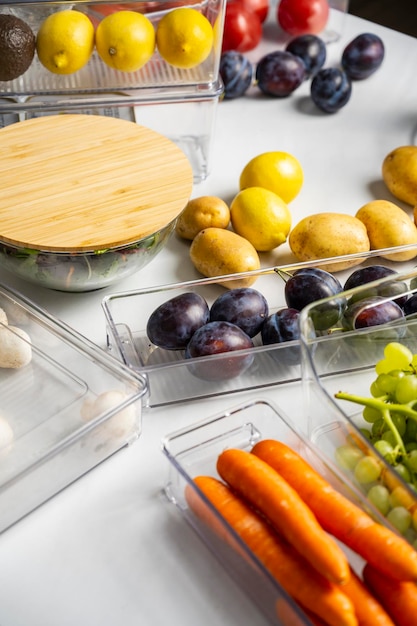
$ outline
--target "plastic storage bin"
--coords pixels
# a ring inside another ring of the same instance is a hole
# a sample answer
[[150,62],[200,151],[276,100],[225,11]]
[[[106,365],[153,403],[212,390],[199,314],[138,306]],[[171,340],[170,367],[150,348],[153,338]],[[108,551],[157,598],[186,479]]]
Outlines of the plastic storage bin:
[[[335,299],[330,298],[308,306],[301,313],[300,318],[304,407],[304,428],[306,436],[330,459],[335,461],[334,450],[347,445],[350,452],[352,462],[343,463],[347,476],[365,493],[376,484],[386,487],[391,494],[395,490],[397,497],[385,514],[395,505],[404,507],[411,512],[417,503],[416,491],[395,471],[377,451],[362,430],[371,430],[372,424],[363,419],[363,406],[349,401],[335,398],[335,394],[341,392],[371,398],[370,385],[376,379],[375,364],[384,357],[384,347],[391,342],[398,342],[408,347],[413,354],[417,353],[417,315],[412,314],[392,322],[355,330],[342,330],[339,322],[323,333],[314,333],[312,320],[319,306],[321,310]],[[417,292],[417,270],[413,269],[339,294],[337,298],[343,307],[353,299],[357,300],[378,290],[380,294],[384,293],[383,301],[391,302],[399,296],[390,295],[390,286],[401,284],[404,289],[404,297],[410,297]],[[383,470],[371,482],[363,483],[355,470],[356,463],[363,455],[372,456]],[[411,523],[405,533],[411,542],[416,542],[417,536]]]
[[[132,72],[123,72],[110,68],[103,62],[95,50],[87,65],[77,72],[67,75],[54,74],[42,66],[36,54],[29,68],[24,74],[13,80],[0,82],[0,126],[53,112],[78,112],[119,117],[135,121],[167,136],[182,148],[192,164],[196,183],[205,179],[210,170],[210,144],[214,127],[217,104],[224,88],[219,78],[220,49],[223,26],[225,0],[204,0],[194,3],[137,1],[126,5],[114,4],[97,0],[90,2],[47,2],[32,2],[0,3],[0,13],[11,13],[25,20],[36,34],[43,19],[53,12],[68,9],[74,9],[87,13],[96,25],[106,14],[126,8],[146,14],[156,28],[163,15],[175,8],[189,5],[206,16],[215,29],[215,43],[209,56],[202,64],[190,69],[180,69],[165,62],[156,50],[151,59],[139,70]],[[167,126],[165,109],[178,120],[174,127]]]
[[[197,378],[189,370],[190,360],[185,360],[183,351],[164,350],[153,345],[146,336],[146,326],[150,315],[159,305],[180,294],[189,291],[196,292],[205,298],[209,305],[229,287],[234,286],[249,276],[257,279],[251,286],[260,291],[267,299],[271,313],[285,306],[284,281],[277,273],[277,268],[266,268],[259,271],[214,278],[158,286],[150,288],[110,294],[103,299],[102,303],[107,329],[107,344],[114,354],[130,367],[146,375],[149,386],[149,395],[146,401],[148,407],[152,407],[233,393],[250,389],[260,389],[294,381],[301,379],[299,344],[295,342],[265,346],[261,345],[259,334],[254,340],[255,348],[240,351],[235,358],[228,353],[193,359],[193,363],[209,362],[225,372],[224,380],[210,381]],[[248,356],[252,358],[251,365],[239,376],[227,378],[228,362]],[[366,264],[380,263],[376,252],[341,257],[337,260],[362,260]],[[318,262],[306,262],[283,266],[279,270],[289,273],[301,268],[316,267]],[[336,274],[342,283],[355,268]],[[319,264],[333,263],[335,259],[329,259]],[[394,263],[391,267],[399,269],[399,264]]]
[[[278,407],[264,401],[255,399],[244,404],[227,409],[222,413],[170,434],[163,441],[163,451],[169,462],[169,467],[165,490],[168,499],[176,505],[181,514],[198,534],[227,570],[264,614],[269,623],[277,625],[290,624],[311,625],[310,619],[298,608],[277,582],[273,579],[236,534],[193,483],[193,478],[201,474],[217,477],[216,460],[221,451],[229,447],[250,450],[259,440],[268,438],[277,439],[292,447],[300,454],[336,488],[372,513],[384,524],[383,520],[368,504],[360,493],[343,478],[338,469],[327,457],[321,454],[320,449],[292,427],[290,420]],[[213,521],[210,527],[192,512],[184,495],[186,487],[191,488]],[[359,556],[353,553],[348,555],[353,568],[360,574],[363,563]],[[277,601],[286,606],[286,612],[293,616],[286,621],[277,617]],[[218,532],[213,532],[214,525]],[[332,446],[330,438],[327,443]]]
[[136,375],[86,339],[4,285],[0,285],[0,495],[0,533],[122,447],[136,440],[140,434],[142,399],[147,390],[146,382],[140,375]]

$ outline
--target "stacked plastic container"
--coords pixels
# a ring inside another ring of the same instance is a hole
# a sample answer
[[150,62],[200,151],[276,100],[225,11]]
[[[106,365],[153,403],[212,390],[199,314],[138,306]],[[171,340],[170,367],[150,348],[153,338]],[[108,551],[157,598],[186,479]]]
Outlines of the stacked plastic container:
[[[0,82],[0,127],[33,117],[59,112],[80,112],[118,117],[139,123],[165,135],[180,146],[192,163],[195,181],[201,181],[208,175],[210,144],[217,105],[222,89],[219,73],[220,50],[224,16],[225,0],[203,0],[189,5],[203,14],[215,28],[215,42],[209,57],[197,66],[190,69],[180,69],[167,63],[156,50],[151,59],[137,71],[125,72],[113,69],[105,64],[95,50],[87,64],[77,72],[61,75],[48,71],[40,62],[36,54],[27,71],[14,80]],[[49,1],[43,2],[0,3],[0,13],[12,14],[24,20],[36,35],[44,19],[53,12],[72,9],[86,13],[96,25],[111,12],[127,9],[144,13],[156,28],[161,18],[168,12],[188,4],[179,2],[155,2],[137,1],[127,5],[103,3],[97,1],[70,3]]]

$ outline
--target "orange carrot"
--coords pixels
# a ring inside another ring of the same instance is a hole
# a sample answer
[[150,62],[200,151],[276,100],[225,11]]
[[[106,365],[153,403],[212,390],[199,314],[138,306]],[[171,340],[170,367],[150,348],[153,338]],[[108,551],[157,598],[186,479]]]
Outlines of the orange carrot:
[[363,577],[365,582],[378,599],[397,626],[416,626],[417,622],[417,585],[412,582],[395,580],[384,575],[375,568],[369,564],[366,564],[363,570]]
[[271,440],[264,440],[257,443],[252,450],[252,454],[267,463],[279,473],[298,493],[315,514],[322,527],[385,574],[399,580],[417,580],[417,553],[407,541],[388,528],[376,522],[364,511],[335,489],[296,452],[282,442]]
[[[217,479],[209,476],[200,476],[194,479],[197,486],[223,518],[270,573],[290,596],[304,608],[321,618],[329,626],[359,626],[352,603],[339,586],[331,582],[320,574],[291,546],[274,530],[272,526],[226,485]],[[188,486],[185,492],[186,498],[191,510],[225,540],[233,542],[219,527],[218,519],[213,516],[196,491]]]
[[295,491],[281,476],[266,463],[249,452],[239,449],[229,448],[220,454],[217,461],[217,469],[220,476],[234,489],[265,516],[286,539],[293,546],[321,573],[331,581],[342,584],[348,580],[350,573],[347,557],[337,543],[323,529],[312,512]]
[[354,606],[356,615],[358,619],[360,626],[395,626],[394,622],[380,603],[356,573],[352,569],[350,579],[347,584],[343,586],[343,591],[351,600]]

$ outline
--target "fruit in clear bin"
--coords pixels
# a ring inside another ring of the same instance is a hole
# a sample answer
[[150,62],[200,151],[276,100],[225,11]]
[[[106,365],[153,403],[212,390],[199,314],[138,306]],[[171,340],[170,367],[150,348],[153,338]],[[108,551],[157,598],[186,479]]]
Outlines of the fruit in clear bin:
[[413,245],[411,249],[406,250],[395,253],[383,253],[380,257],[399,262],[410,260],[417,256],[417,228],[413,221],[402,208],[391,202],[384,200],[374,200],[362,206],[357,212],[356,216],[366,227],[370,243],[371,249],[375,250],[400,246]]
[[318,70],[322,68],[326,60],[327,53],[324,41],[316,35],[312,34],[306,34],[293,38],[287,45],[285,50],[301,58],[304,63],[306,70],[306,78],[309,78],[317,73]]
[[[288,241],[291,250],[298,261],[317,261],[316,267],[320,267],[319,260],[348,255],[357,255],[370,250],[370,244],[366,227],[359,219],[351,215],[334,212],[323,212],[308,216],[300,220],[294,227],[289,235]],[[323,268],[330,272],[343,270],[361,263],[363,259],[359,258],[349,259],[324,264]]]
[[[292,341],[298,341],[300,337],[299,320],[300,312],[292,308],[283,308],[271,314],[265,321],[261,330],[262,345],[283,344]],[[279,361],[287,365],[296,365],[300,363],[301,354],[299,345],[295,345],[279,351],[271,351],[271,355]]]
[[318,108],[327,113],[334,113],[338,111],[346,105],[350,99],[352,90],[351,82],[348,76],[342,69],[336,68],[321,68],[313,78],[310,88],[311,97],[314,103]]
[[298,159],[288,152],[280,151],[270,151],[259,154],[251,159],[244,167],[240,175],[239,182],[239,189],[242,190],[248,187],[263,187],[275,193],[283,199],[285,203],[289,203],[300,193],[304,179],[304,175],[302,167]]
[[371,265],[369,266],[360,268],[354,271],[346,280],[343,287],[344,291],[364,286],[368,283],[392,276],[393,281],[376,287],[371,287],[367,289],[363,289],[358,293],[350,297],[350,302],[377,295],[387,297],[398,296],[394,299],[398,305],[403,307],[409,296],[403,295],[408,291],[408,287],[406,283],[402,281],[394,280],[399,273],[388,267],[380,265]]
[[204,362],[197,362],[189,366],[190,372],[197,377],[209,381],[223,381],[240,375],[250,367],[254,358],[253,354],[238,355],[234,354],[240,350],[252,348],[253,343],[250,337],[239,327],[226,321],[213,321],[206,324],[196,331],[188,344],[185,353],[186,359],[225,353],[228,353],[228,358],[217,360],[208,359]]
[[230,222],[230,210],[225,201],[216,196],[200,196],[190,200],[177,219],[175,230],[178,236],[191,241],[200,231],[210,227],[223,228],[227,228]]
[[360,329],[389,323],[400,320],[404,318],[404,313],[400,306],[393,301],[388,300],[381,296],[372,296],[372,297],[361,299],[351,304],[345,309],[342,321],[344,328],[349,330],[354,329]]
[[257,251],[270,251],[286,242],[291,226],[291,213],[286,203],[275,193],[263,187],[248,187],[243,189],[235,196],[230,205],[231,221],[234,231],[249,241]]
[[405,145],[396,148],[388,153],[383,161],[382,168],[382,174],[384,182],[390,192],[398,199],[412,206],[417,205],[417,146],[411,145]]
[[222,53],[220,60],[219,71],[224,87],[224,99],[234,99],[243,96],[252,84],[253,78],[253,68],[252,64],[242,53],[233,50]]
[[293,93],[303,82],[306,77],[306,72],[305,65],[301,58],[283,50],[278,50],[267,54],[258,61],[256,68],[256,83],[260,90],[267,95],[278,97],[286,97]]
[[[304,268],[294,272],[290,277],[286,279],[284,292],[286,304],[290,309],[294,309],[300,311],[310,304],[322,299],[338,295],[342,290],[342,286],[336,277],[327,271],[316,268]],[[311,312],[311,319],[316,330],[326,330],[337,324],[345,308],[345,298],[334,298],[334,299],[315,307]]]
[[105,64],[114,69],[125,72],[137,71],[150,60],[155,50],[155,30],[153,24],[146,16],[134,11],[124,10],[107,15],[98,25],[95,36],[95,43],[98,54]]
[[230,230],[211,227],[200,231],[193,240],[190,247],[190,258],[195,268],[205,277],[215,277],[238,273],[250,273],[246,276],[221,283],[227,288],[247,287],[252,285],[256,280],[258,276],[249,274],[260,269],[260,261],[258,253],[252,244],[245,238]]
[[325,27],[329,17],[329,7],[328,0],[280,0],[277,9],[277,20],[282,29],[289,34],[296,36],[306,34],[319,34]]
[[223,31],[222,46],[222,52],[233,50],[242,53],[250,51],[257,47],[262,38],[262,23],[258,15],[254,12],[248,9],[240,2],[235,2],[232,0],[228,0],[226,4],[226,8]]
[[160,347],[169,350],[180,350],[185,348],[195,331],[209,321],[209,308],[207,303],[203,297],[196,293],[192,292],[186,292],[170,299],[163,303],[155,309],[149,318],[147,324],[146,333],[151,342]]
[[258,290],[251,288],[236,288],[228,291],[219,296],[213,303],[210,309],[210,321],[226,321],[234,324],[241,328],[244,332],[252,338],[259,333],[268,315],[269,309],[266,298]]
[[46,69],[53,73],[62,75],[71,74],[78,71],[88,63],[94,48],[94,28],[90,19],[84,14],[76,10],[68,9],[50,14],[42,23],[38,31],[36,41],[36,48],[39,60]]
[[24,74],[30,66],[34,58],[36,46],[36,38],[30,26],[23,20],[11,14],[0,14],[0,57],[1,61],[0,70],[0,81],[8,81],[13,80]]
[[343,50],[341,62],[343,68],[349,77],[353,80],[360,80],[365,79],[372,75],[382,64],[385,54],[385,50],[383,42],[379,36],[372,33],[363,33],[354,38]]
[[213,48],[214,38],[213,28],[209,20],[197,10],[189,7],[182,7],[173,10],[164,15],[159,22],[156,29],[156,45],[160,55],[166,62],[175,67],[186,69],[198,66],[208,58]]

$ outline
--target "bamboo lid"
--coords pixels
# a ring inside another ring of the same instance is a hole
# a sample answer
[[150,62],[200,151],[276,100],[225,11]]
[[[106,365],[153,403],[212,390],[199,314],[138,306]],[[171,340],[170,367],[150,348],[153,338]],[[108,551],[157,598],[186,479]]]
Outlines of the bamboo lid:
[[0,238],[4,243],[48,251],[81,251],[102,249],[132,243],[159,230],[175,219],[186,205],[192,192],[193,176],[191,165],[182,151],[172,142],[160,134],[132,122],[103,116],[76,114],[60,114],[23,121],[0,129]]

